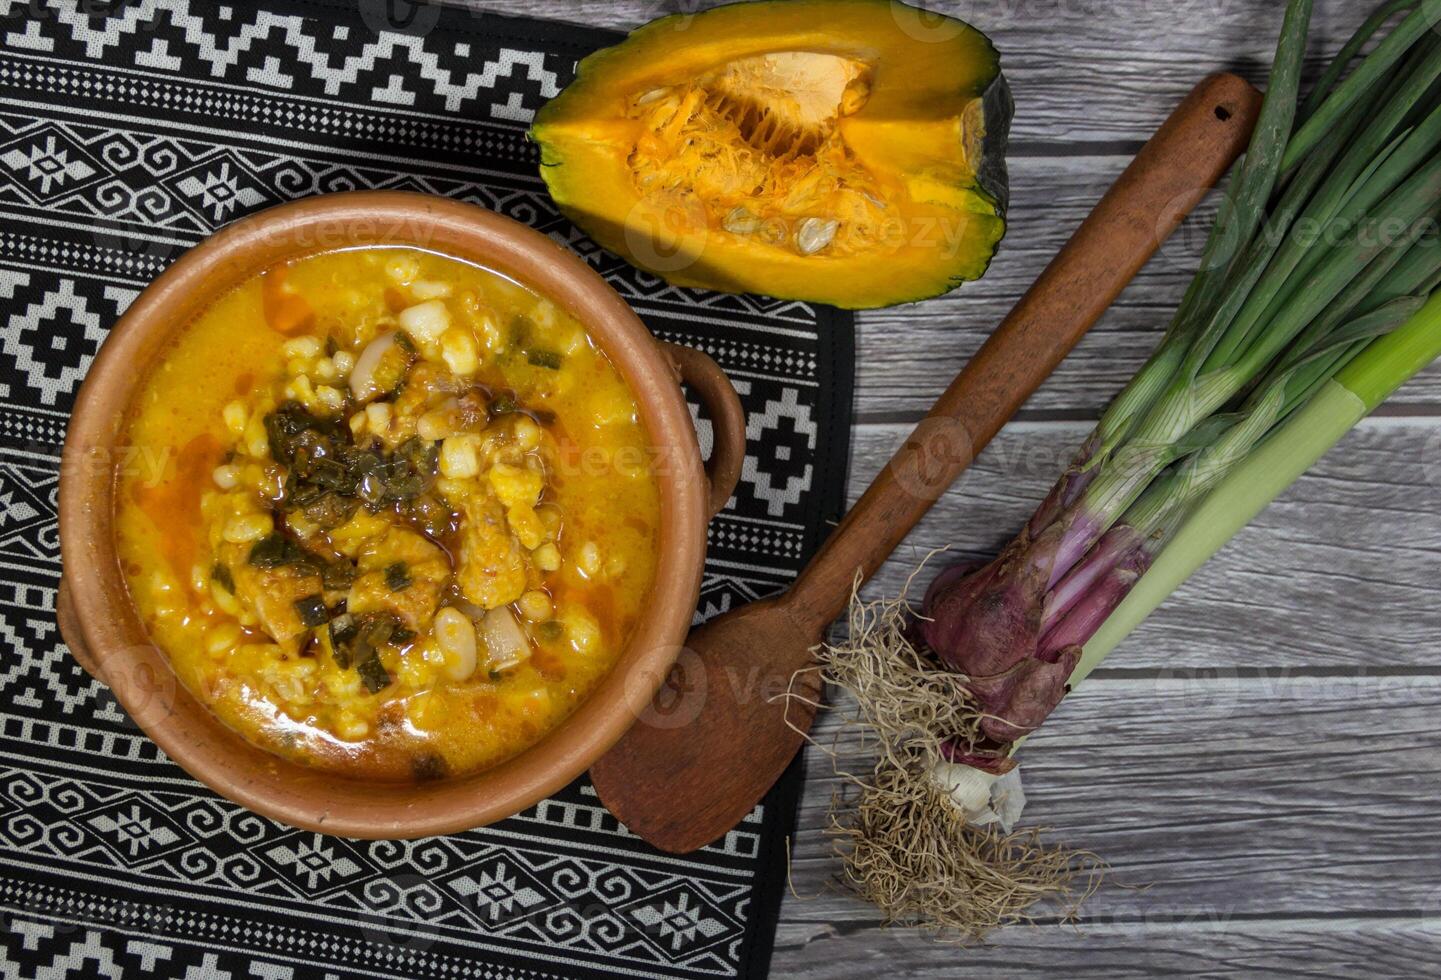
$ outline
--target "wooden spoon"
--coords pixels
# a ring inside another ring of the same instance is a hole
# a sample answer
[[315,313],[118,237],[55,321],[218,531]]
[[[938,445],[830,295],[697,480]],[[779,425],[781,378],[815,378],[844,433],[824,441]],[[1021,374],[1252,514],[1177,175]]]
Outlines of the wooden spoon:
[[1155,251],[1244,150],[1259,112],[1261,93],[1235,75],[1217,74],[1200,83],[1149,141],[1019,303],[944,393],[787,592],[730,612],[695,630],[651,705],[615,747],[589,770],[601,800],[629,829],[665,852],[685,853],[715,840],[736,825],[778,779],[803,742],[820,695],[811,652],[846,605],[854,587],[874,574],[911,529],[1098,319]]

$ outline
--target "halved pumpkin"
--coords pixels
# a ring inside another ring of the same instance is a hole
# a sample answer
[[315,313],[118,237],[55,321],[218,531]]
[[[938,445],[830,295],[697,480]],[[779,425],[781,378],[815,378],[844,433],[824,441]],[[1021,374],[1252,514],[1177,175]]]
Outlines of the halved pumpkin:
[[970,25],[888,0],[768,0],[661,18],[633,32],[626,41],[583,59],[576,80],[538,113],[531,134],[541,147],[542,173],[557,204],[598,242],[673,283],[733,292],[752,292],[854,308],[877,307],[932,297],[983,275],[1005,229],[1007,182],[1004,151],[1013,106],[994,47]]

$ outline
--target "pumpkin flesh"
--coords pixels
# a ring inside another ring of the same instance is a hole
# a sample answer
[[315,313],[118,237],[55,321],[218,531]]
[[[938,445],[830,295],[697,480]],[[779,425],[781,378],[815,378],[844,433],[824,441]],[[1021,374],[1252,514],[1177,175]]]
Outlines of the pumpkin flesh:
[[881,0],[795,0],[731,5],[689,18],[665,18],[635,32],[628,41],[585,59],[575,82],[539,114],[532,134],[542,147],[543,174],[557,203],[600,243],[676,284],[804,299],[851,307],[881,306],[935,295],[982,274],[1004,230],[1005,179],[1002,152],[1010,104],[994,52],[983,35],[954,20],[945,39],[919,40],[900,13],[913,9]]

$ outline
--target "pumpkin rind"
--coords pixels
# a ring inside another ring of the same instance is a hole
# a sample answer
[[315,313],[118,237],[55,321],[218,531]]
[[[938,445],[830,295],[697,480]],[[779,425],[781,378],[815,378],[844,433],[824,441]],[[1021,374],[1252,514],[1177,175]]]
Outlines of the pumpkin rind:
[[665,17],[639,28],[625,41],[582,60],[576,80],[537,114],[531,136],[541,147],[542,174],[557,205],[596,241],[673,284],[867,308],[925,299],[982,276],[1004,232],[1008,190],[1005,151],[1013,104],[993,45],[971,26],[888,0],[766,0]]

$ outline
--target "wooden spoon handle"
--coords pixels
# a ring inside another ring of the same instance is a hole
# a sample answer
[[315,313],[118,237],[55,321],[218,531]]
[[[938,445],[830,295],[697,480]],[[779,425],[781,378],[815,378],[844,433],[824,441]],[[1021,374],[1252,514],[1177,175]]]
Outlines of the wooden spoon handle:
[[1200,82],[1144,147],[1025,295],[948,388],[818,552],[783,600],[801,630],[820,631],[843,611],[857,577],[868,580],[927,511],[1111,305],[1120,292],[1243,151],[1259,113],[1261,95],[1252,85],[1232,74],[1216,74]]

